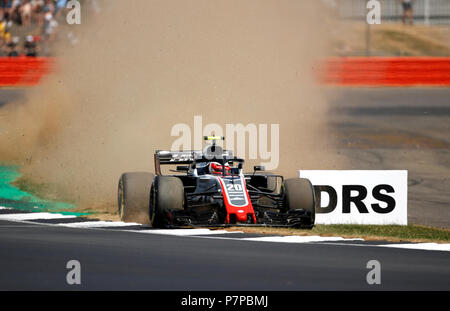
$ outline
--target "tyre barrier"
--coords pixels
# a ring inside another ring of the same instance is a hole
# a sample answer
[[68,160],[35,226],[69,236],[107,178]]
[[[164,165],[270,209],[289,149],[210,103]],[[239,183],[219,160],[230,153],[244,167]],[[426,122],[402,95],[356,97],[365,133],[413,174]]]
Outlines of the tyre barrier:
[[19,57],[15,58],[5,57],[0,57],[0,86],[4,87],[27,86],[33,86],[39,83],[44,76],[51,72],[54,62],[52,58],[34,57]]
[[[450,57],[345,57],[339,58],[327,58],[314,67],[320,83],[326,85],[349,86],[450,86]],[[16,58],[0,57],[0,87],[17,86],[32,86],[38,84],[44,76],[54,70],[54,59],[41,57],[34,58],[28,57],[20,57]]]
[[351,58],[331,58],[318,65],[318,77],[320,82],[327,85],[354,86],[450,86],[450,57],[353,57]]

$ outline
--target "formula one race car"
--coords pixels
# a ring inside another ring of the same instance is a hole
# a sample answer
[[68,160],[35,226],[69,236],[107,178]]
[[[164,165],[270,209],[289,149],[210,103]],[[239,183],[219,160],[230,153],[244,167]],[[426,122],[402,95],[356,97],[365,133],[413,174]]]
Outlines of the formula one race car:
[[[231,226],[267,226],[313,228],[315,220],[315,196],[312,184],[309,180],[300,178],[286,179],[279,175],[265,173],[263,166],[255,166],[253,173],[243,174],[244,160],[233,156],[231,151],[223,150],[216,142],[224,137],[208,136],[203,139],[213,142],[205,147],[203,151],[156,151],[154,156],[155,166],[155,174],[144,172],[125,173],[120,177],[118,191],[118,207],[120,218],[127,222],[150,223],[153,227],[160,228]],[[171,170],[179,174],[165,175],[161,173],[161,165],[176,165],[176,170]]]

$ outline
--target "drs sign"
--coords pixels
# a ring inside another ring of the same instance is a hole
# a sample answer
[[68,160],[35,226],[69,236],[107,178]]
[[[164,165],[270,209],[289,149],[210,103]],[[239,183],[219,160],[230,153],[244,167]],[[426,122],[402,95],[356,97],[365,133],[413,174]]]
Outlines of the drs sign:
[[344,170],[340,171],[334,170],[329,171],[321,170],[301,170],[298,175],[302,178],[308,178],[314,186],[317,201],[316,208],[316,224],[365,224],[386,225],[390,224],[407,225],[407,170]]

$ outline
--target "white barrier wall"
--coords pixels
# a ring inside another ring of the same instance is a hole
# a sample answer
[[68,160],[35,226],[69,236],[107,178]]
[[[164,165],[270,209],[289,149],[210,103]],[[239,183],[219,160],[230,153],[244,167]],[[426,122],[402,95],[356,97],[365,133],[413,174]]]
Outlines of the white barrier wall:
[[299,170],[299,177],[309,179],[313,185],[318,203],[316,207],[316,224],[363,224],[386,225],[390,224],[401,225],[407,225],[407,170]]

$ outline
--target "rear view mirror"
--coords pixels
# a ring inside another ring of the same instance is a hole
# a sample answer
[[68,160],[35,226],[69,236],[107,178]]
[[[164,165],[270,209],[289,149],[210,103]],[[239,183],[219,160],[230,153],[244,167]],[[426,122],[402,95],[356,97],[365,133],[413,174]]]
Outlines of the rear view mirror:
[[265,169],[265,167],[263,166],[254,166],[254,171],[264,171]]

